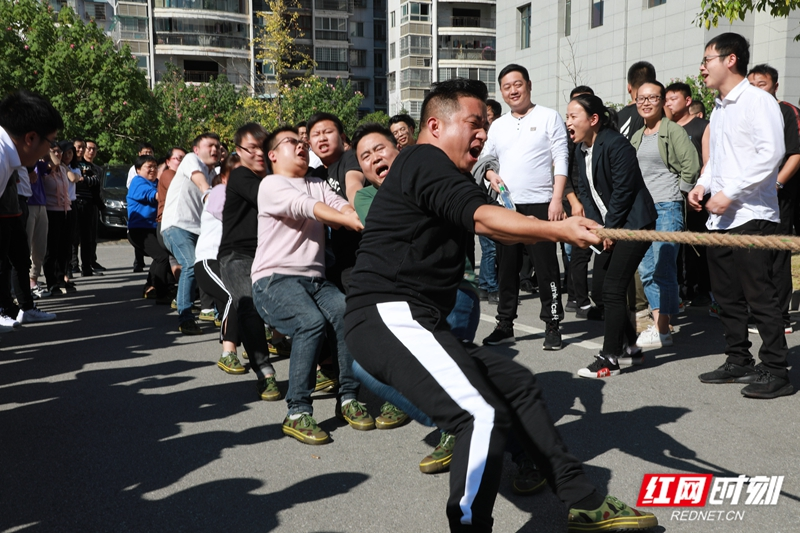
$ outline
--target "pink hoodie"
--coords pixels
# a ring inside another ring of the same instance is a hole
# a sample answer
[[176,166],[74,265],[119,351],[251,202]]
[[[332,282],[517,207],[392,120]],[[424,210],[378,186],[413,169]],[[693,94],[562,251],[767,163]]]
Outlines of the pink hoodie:
[[326,182],[316,177],[290,178],[279,175],[269,175],[261,181],[258,194],[258,245],[251,272],[252,283],[276,273],[281,274],[314,277],[324,277],[325,267],[325,225],[316,220],[313,213],[314,207],[318,202],[322,202],[338,211],[349,203],[333,191]]

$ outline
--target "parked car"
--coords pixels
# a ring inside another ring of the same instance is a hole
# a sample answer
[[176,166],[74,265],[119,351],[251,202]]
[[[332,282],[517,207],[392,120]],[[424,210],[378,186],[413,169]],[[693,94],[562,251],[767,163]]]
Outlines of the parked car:
[[100,219],[99,232],[107,234],[117,234],[127,232],[127,178],[129,167],[109,166],[104,169],[105,173],[101,190],[101,196],[103,203],[103,208],[100,213]]

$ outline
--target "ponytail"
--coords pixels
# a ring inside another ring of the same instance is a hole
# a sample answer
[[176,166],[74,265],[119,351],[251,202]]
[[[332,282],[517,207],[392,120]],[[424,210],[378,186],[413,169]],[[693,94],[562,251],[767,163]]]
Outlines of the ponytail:
[[589,117],[596,114],[599,118],[600,130],[608,128],[617,131],[616,120],[616,113],[612,113],[604,104],[600,98],[594,95],[588,94],[579,94],[570,100],[579,104],[586,112]]

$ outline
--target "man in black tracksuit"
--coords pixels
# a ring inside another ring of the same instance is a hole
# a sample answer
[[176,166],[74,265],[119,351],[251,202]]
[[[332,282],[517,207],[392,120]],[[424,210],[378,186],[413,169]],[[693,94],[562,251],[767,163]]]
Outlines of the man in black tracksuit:
[[460,343],[451,333],[445,319],[454,305],[459,282],[463,279],[466,236],[475,232],[503,242],[567,241],[584,247],[600,240],[586,229],[597,225],[578,216],[559,222],[542,222],[491,204],[469,173],[476,162],[486,139],[486,86],[480,81],[456,79],[436,84],[423,103],[421,130],[417,145],[403,150],[392,165],[389,175],[372,204],[351,279],[345,321],[347,345],[360,365],[377,379],[392,386],[433,419],[440,428],[457,436],[450,474],[451,493],[446,510],[452,531],[491,531],[493,521],[491,515],[501,476],[506,436],[513,423],[525,447],[558,496],[570,509],[570,523],[586,531],[612,527],[650,527],[658,524],[654,516],[631,509],[614,498],[599,495],[584,474],[580,462],[568,453],[548,414],[535,378],[528,369],[490,350]]

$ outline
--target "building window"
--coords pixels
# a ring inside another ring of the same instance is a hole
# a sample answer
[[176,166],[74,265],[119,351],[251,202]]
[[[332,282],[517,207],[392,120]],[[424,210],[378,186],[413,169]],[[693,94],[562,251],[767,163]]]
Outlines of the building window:
[[354,91],[360,92],[364,97],[368,97],[368,93],[369,81],[367,80],[351,80],[351,85]]
[[364,22],[350,22],[350,37],[364,37]]
[[430,4],[419,3],[415,2],[410,2],[401,5],[401,24],[404,24],[410,21],[415,22],[430,22]]
[[401,89],[410,87],[417,88],[429,88],[431,84],[431,69],[405,69],[401,71],[401,78],[400,85]]
[[367,50],[350,50],[350,67],[367,67]]
[[296,22],[296,26],[290,29],[291,36],[296,39],[299,38],[303,38],[310,39],[310,35],[312,31],[312,17],[309,15],[298,15]]
[[387,78],[388,90],[391,91],[395,91],[396,85],[396,73],[394,72],[390,72],[392,73],[389,73]]
[[390,59],[395,59],[396,53],[396,43],[392,42],[391,44],[390,42]]
[[395,11],[392,11],[390,14],[390,23],[392,28],[396,27]]
[[572,0],[565,0],[565,15],[564,32],[564,36],[567,37],[571,35],[571,24]]
[[316,48],[315,53],[315,58],[318,70],[344,71],[348,71],[348,48]]
[[385,1],[383,0],[374,0],[373,3],[373,10],[378,12],[383,11],[385,12],[386,6]]
[[496,70],[493,68],[471,68],[453,67],[451,68],[439,68],[439,81],[444,81],[455,78],[463,78],[483,81],[487,86],[490,93],[495,93]]
[[592,9],[592,13],[591,28],[596,28],[603,25],[604,0],[593,0]]
[[374,56],[374,67],[377,74],[385,69],[384,60],[384,51],[375,51]]
[[419,119],[421,113],[422,105],[423,101],[408,101],[408,110],[412,117]]
[[403,57],[410,55],[431,55],[431,36],[426,36],[408,35],[400,38],[400,56]]
[[385,21],[374,21],[373,25],[374,35],[373,33],[374,40],[379,41],[386,41]]
[[531,20],[531,4],[528,4],[519,8],[518,7],[519,27],[519,37],[520,49],[525,49],[530,48]]
[[346,41],[348,40],[347,29],[347,18],[339,18],[319,17],[315,19],[316,39]]
[[106,3],[95,3],[93,13],[95,20],[102,21],[106,20]]
[[666,4],[666,0],[648,0],[648,7],[651,8]]

